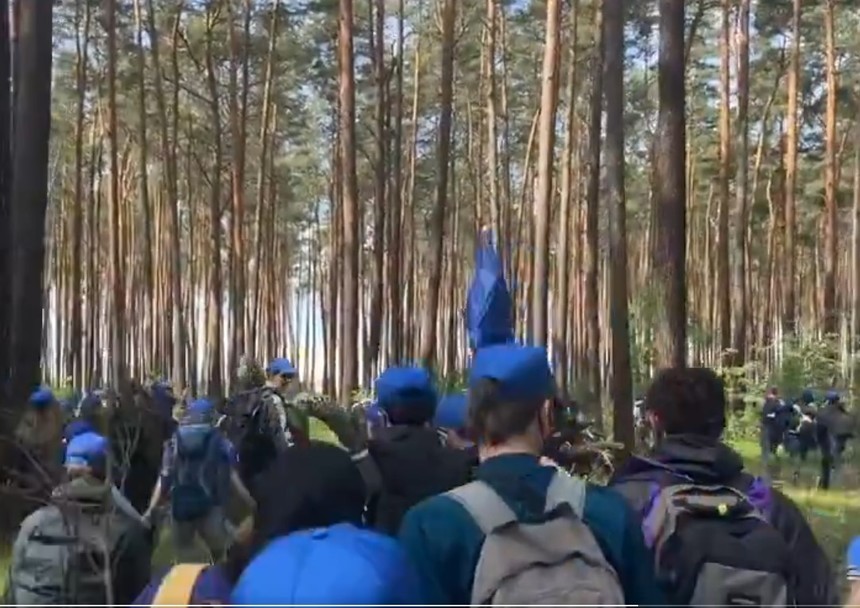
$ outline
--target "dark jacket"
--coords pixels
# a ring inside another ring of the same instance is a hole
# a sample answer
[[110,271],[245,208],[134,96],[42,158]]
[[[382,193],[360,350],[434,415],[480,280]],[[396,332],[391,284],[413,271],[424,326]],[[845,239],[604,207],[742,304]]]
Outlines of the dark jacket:
[[[435,496],[424,501],[409,511],[403,521],[400,532],[400,539],[424,578],[426,590],[435,604],[470,604],[474,575],[485,537],[463,506],[447,496]],[[655,581],[651,557],[644,544],[636,517],[621,498],[609,489],[589,485],[586,495],[583,521],[590,528],[610,563],[619,575],[627,603],[643,605],[662,605],[664,601]],[[541,466],[536,457],[524,454],[512,454],[494,457],[482,463],[476,473],[477,479],[488,483],[504,500],[523,522],[537,522],[546,517],[544,510],[547,489],[556,471],[554,467]]]
[[435,430],[427,427],[395,426],[382,429],[378,437],[368,442],[368,451],[381,476],[381,490],[370,502],[370,524],[379,531],[392,535],[397,535],[403,516],[410,508],[426,498],[452,489],[469,482],[473,468],[473,460],[468,452],[443,446]]
[[770,522],[783,536],[797,562],[795,569],[798,577],[796,601],[798,605],[839,605],[838,591],[833,570],[828,558],[816,540],[801,511],[789,498],[743,471],[743,461],[737,453],[721,442],[701,437],[687,436],[670,436],[665,439],[648,459],[633,457],[625,467],[617,472],[610,484],[612,488],[619,492],[638,513],[643,514],[649,502],[654,485],[668,485],[675,476],[672,472],[682,474],[702,483],[723,484],[754,493],[751,499],[764,510]]

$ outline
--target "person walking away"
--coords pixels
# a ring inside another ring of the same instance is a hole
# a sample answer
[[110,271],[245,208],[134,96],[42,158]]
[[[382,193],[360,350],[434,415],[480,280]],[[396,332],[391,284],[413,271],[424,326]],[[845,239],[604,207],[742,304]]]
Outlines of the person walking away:
[[43,506],[24,520],[13,546],[10,571],[9,602],[20,605],[81,605],[128,604],[148,581],[152,548],[147,531],[140,522],[113,503],[111,487],[106,480],[108,443],[103,436],[88,431],[73,438],[67,447],[65,462],[69,480],[53,490],[50,504]]
[[470,478],[472,463],[468,453],[443,445],[432,424],[438,399],[431,377],[425,369],[414,367],[392,367],[381,374],[375,384],[377,404],[384,411],[391,426],[382,428],[374,438],[368,441],[368,450],[372,461],[378,468],[381,479],[381,489],[371,500],[369,511],[371,524],[379,531],[396,536],[403,516],[411,507],[425,498],[451,489],[467,482]]
[[818,415],[817,437],[818,446],[821,453],[821,466],[819,484],[819,489],[829,489],[838,467],[847,442],[854,435],[854,419],[847,411],[838,391],[830,390],[825,394],[825,402]]
[[771,387],[768,391],[761,409],[760,430],[761,459],[764,470],[769,470],[771,456],[776,456],[786,428],[784,424],[785,418],[782,414],[784,407],[783,402],[779,397],[777,387]]
[[432,603],[464,605],[504,604],[663,605],[663,599],[655,581],[651,559],[643,543],[634,514],[616,493],[569,476],[554,466],[541,466],[544,439],[551,433],[551,409],[555,388],[545,349],[508,344],[484,347],[476,352],[469,378],[469,423],[478,441],[481,463],[475,475],[477,481],[423,501],[406,513],[398,536],[415,563]]
[[155,508],[160,504],[163,493],[169,492],[173,539],[177,558],[181,561],[188,561],[189,555],[193,555],[194,539],[199,534],[215,560],[221,558],[232,540],[233,530],[224,508],[231,486],[248,505],[254,503],[234,468],[235,456],[214,424],[214,407],[208,399],[201,398],[192,402],[178,428],[164,448],[162,470],[144,517],[151,519]]
[[796,504],[765,482],[745,472],[742,458],[720,440],[726,425],[727,402],[723,382],[712,370],[704,368],[673,368],[660,371],[647,391],[646,404],[652,424],[665,435],[649,457],[632,457],[609,483],[642,517],[642,535],[653,552],[656,572],[670,603],[695,606],[747,604],[774,606],[807,605],[834,605],[838,603],[831,565]]
[[[362,475],[348,453],[339,447],[313,440],[306,446],[294,446],[281,453],[250,489],[257,506],[246,535],[239,533],[225,560],[210,566],[206,564],[187,564],[176,566],[153,580],[135,601],[135,605],[197,605],[207,603],[228,604],[230,591],[249,562],[273,540],[294,532],[346,523],[359,527],[363,525],[367,494]],[[290,491],[285,493],[282,488],[289,479]]]

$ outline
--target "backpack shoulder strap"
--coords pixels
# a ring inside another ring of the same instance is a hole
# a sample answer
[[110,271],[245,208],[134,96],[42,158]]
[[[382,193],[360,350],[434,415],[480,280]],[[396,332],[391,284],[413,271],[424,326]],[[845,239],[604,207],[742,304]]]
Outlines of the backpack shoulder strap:
[[179,564],[172,567],[161,583],[151,606],[187,606],[191,604],[193,590],[199,576],[207,566],[203,564]]
[[475,481],[445,493],[464,507],[484,534],[487,535],[504,526],[517,521],[516,515],[498,494],[487,484],[481,481]]
[[577,477],[571,476],[562,471],[558,471],[554,476],[548,488],[546,498],[545,509],[545,513],[550,513],[555,510],[560,506],[564,504],[568,505],[576,517],[581,519],[584,511],[586,494],[586,485],[584,481]]

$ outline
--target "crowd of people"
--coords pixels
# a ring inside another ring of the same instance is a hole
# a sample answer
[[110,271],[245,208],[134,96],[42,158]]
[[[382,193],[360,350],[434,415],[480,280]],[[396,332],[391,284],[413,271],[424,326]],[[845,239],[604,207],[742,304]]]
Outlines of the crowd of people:
[[[24,519],[13,548],[6,601],[13,604],[86,604],[189,605],[205,603],[240,604],[427,604],[744,605],[839,605],[838,577],[799,509],[773,486],[745,471],[741,457],[720,440],[726,425],[727,401],[722,380],[709,368],[664,369],[651,383],[644,402],[645,414],[662,438],[648,456],[632,456],[605,487],[591,484],[557,466],[547,440],[558,430],[554,416],[555,384],[545,349],[508,343],[475,349],[466,393],[439,396],[429,373],[420,367],[392,367],[376,378],[374,404],[364,412],[362,432],[339,432],[343,447],[310,440],[305,412],[294,406],[296,370],[283,358],[268,365],[266,385],[221,407],[204,397],[188,401],[162,449],[162,466],[147,509],[141,514],[126,500],[113,479],[109,440],[86,419],[86,405],[67,423],[61,450],[65,476],[47,503]],[[160,521],[169,521],[176,564],[165,572],[150,571]],[[253,515],[245,522],[231,520],[228,505],[235,496]],[[30,399],[33,408],[52,408],[52,393],[41,388]],[[212,563],[194,563],[197,538],[209,549]]]

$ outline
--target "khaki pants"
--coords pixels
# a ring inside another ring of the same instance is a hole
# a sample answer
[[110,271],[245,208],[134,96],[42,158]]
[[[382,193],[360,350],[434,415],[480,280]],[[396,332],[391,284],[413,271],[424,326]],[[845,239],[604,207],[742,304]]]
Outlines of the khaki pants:
[[173,521],[172,531],[175,559],[180,563],[199,561],[199,556],[195,555],[195,536],[199,534],[210,553],[213,561],[217,561],[223,558],[234,537],[234,527],[227,518],[224,509],[220,506],[214,508],[205,516],[196,520],[180,522]]

